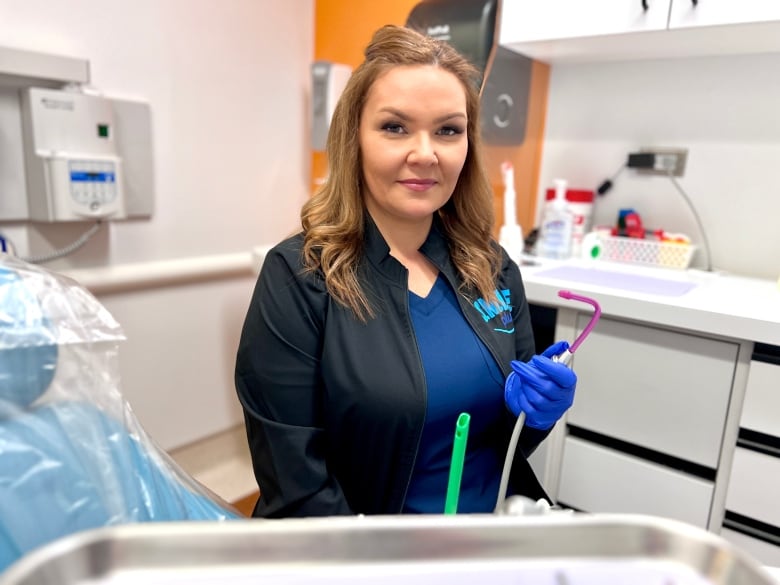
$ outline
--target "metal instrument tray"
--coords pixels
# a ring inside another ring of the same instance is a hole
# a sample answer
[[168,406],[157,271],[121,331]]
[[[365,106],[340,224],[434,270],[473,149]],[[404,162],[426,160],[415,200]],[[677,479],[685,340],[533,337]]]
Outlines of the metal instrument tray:
[[69,536],[30,553],[0,575],[0,585],[149,585],[364,584],[397,585],[400,579],[407,585],[427,584],[470,585],[481,582],[496,585],[702,585],[707,584],[774,585],[774,581],[756,561],[715,534],[676,521],[644,516],[620,515],[554,514],[543,516],[460,515],[438,516],[348,517],[337,518],[141,524],[98,529]]

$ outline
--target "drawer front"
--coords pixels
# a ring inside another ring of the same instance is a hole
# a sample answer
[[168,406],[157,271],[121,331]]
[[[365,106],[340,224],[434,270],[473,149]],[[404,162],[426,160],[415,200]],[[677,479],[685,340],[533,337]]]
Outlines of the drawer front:
[[577,438],[567,437],[565,442],[558,500],[562,503],[584,511],[596,513],[625,513],[646,514],[680,520],[707,529],[713,490],[712,483],[593,444]]
[[750,362],[750,368],[740,424],[741,427],[767,434],[780,437],[780,365],[755,360]]
[[780,547],[727,528],[723,528],[720,535],[725,539],[739,548],[761,564],[772,567],[780,567]]
[[[578,376],[578,386],[574,404],[568,415],[568,422],[577,426],[712,468],[717,468],[738,350],[738,344],[603,318],[575,354],[572,365]],[[589,319],[589,315],[579,315],[577,328],[582,329]]]
[[736,513],[780,528],[780,458],[767,455],[737,446],[734,455],[726,499],[726,509]]

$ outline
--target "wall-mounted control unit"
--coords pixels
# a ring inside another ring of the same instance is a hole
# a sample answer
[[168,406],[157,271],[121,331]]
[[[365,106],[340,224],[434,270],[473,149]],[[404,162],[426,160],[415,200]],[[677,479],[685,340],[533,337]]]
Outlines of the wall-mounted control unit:
[[312,87],[312,149],[316,151],[324,151],[326,147],[326,141],[331,119],[337,102],[352,72],[351,66],[327,61],[316,61],[311,65]]
[[104,218],[121,219],[126,218],[122,165],[115,135],[116,124],[112,101],[104,97],[76,92],[37,88],[21,89],[22,122],[28,201],[31,220],[44,222],[73,221]]

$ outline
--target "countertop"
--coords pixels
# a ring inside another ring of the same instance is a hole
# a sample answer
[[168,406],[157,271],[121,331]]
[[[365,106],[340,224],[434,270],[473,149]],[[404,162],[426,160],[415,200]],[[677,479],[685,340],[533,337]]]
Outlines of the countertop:
[[587,305],[558,297],[558,291],[564,289],[595,298],[600,304],[603,315],[731,338],[780,346],[780,289],[779,282],[697,270],[679,270],[641,266],[597,260],[575,259],[560,261],[528,258],[520,263],[528,301],[533,304],[591,311]]

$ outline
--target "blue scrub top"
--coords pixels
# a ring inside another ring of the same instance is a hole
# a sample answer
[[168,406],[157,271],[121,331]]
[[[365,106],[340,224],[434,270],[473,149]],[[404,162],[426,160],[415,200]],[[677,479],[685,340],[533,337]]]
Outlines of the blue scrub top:
[[505,453],[499,436],[505,409],[503,394],[504,378],[494,359],[467,322],[459,306],[455,292],[440,275],[426,298],[409,292],[409,302],[414,329],[422,359],[427,385],[427,411],[421,441],[403,511],[407,513],[443,514],[456,422],[459,415],[465,412],[471,416],[457,513],[489,513],[494,511]]

